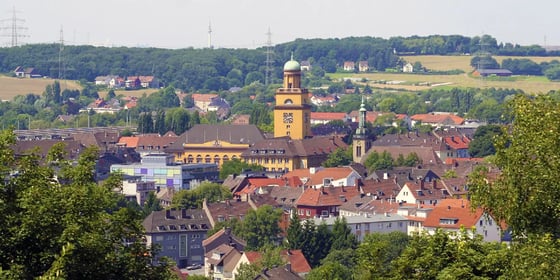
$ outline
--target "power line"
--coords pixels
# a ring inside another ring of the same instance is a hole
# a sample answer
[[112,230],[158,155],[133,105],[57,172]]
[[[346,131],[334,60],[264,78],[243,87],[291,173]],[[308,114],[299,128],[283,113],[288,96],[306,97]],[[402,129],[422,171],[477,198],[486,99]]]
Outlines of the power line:
[[267,37],[266,48],[266,58],[265,79],[265,85],[270,85],[268,84],[272,82],[273,63],[274,61],[272,57],[273,57],[274,53],[272,49],[272,34],[269,26],[267,34],[266,32]]
[[18,39],[21,38],[26,37],[30,37],[28,36],[19,32],[20,31],[27,30],[27,28],[23,26],[19,25],[24,23],[26,21],[25,20],[17,17],[17,13],[20,11],[16,11],[15,7],[13,7],[12,16],[12,18],[6,19],[1,20],[5,22],[10,22],[10,25],[7,27],[3,27],[0,29],[7,30],[11,30],[11,34],[10,35],[4,34],[1,36],[6,37],[11,37],[11,47],[15,47],[18,46]]

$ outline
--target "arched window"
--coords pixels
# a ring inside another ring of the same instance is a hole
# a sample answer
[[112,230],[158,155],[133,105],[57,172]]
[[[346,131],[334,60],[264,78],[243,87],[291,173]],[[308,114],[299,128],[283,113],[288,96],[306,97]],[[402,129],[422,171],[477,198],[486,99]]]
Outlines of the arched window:
[[202,162],[202,158],[201,155],[197,155],[196,158],[196,163],[201,163]]
[[229,157],[226,155],[224,155],[223,158],[223,162],[226,163],[224,162],[229,161]]
[[192,155],[188,155],[187,162],[188,163],[193,163],[194,161],[194,159]]
[[217,155],[215,155],[214,158],[214,163],[218,165],[219,165],[220,161],[220,157]]
[[211,163],[211,159],[210,155],[206,155],[205,158],[205,163]]
[[286,99],[284,102],[284,104],[293,104],[293,101],[290,99]]

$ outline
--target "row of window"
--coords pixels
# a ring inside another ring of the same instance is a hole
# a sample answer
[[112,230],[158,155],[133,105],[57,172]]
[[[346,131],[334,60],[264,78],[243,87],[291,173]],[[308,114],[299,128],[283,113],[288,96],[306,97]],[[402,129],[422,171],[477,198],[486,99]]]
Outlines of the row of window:
[[[213,158],[209,155],[207,155],[203,158],[200,154],[195,157],[191,156],[193,155],[187,155],[189,156],[185,159],[186,163],[212,163],[219,164],[221,159],[224,163],[225,162],[230,160],[229,156],[225,155],[222,157],[215,155]],[[239,158],[235,155],[230,158],[233,159],[231,160]]]
[[254,158],[250,158],[249,161],[254,164],[254,163],[263,164],[276,164],[276,163],[280,164],[282,163],[287,164],[291,161],[290,160],[289,158],[282,159],[270,158],[263,158],[265,159],[260,158],[256,159]]

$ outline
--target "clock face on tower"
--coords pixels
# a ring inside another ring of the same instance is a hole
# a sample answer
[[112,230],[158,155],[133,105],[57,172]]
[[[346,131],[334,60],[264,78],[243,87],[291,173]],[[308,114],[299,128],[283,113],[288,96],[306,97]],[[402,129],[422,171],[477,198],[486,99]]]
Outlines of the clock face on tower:
[[283,112],[283,122],[286,123],[290,123],[290,125],[293,121],[293,113],[289,113],[285,112],[284,114]]

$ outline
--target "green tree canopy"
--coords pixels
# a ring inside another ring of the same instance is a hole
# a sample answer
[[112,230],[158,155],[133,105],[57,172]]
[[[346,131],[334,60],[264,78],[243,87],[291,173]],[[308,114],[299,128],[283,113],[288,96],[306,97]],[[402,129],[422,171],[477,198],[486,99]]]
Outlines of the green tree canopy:
[[232,195],[229,189],[222,185],[217,183],[207,182],[203,182],[198,186],[190,190],[181,190],[175,193],[173,197],[171,207],[174,208],[188,209],[191,208],[202,208],[203,200],[206,199],[208,203],[214,202],[223,201],[227,199],[231,199]]

